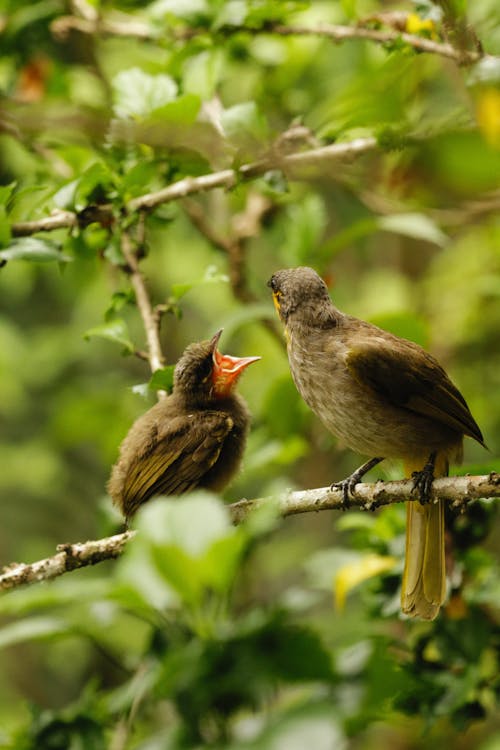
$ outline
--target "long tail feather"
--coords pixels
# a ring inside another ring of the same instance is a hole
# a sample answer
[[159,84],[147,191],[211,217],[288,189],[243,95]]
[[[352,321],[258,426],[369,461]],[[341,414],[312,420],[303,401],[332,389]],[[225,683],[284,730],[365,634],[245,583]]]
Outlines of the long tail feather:
[[[444,517],[444,501],[422,505],[417,501],[407,502],[406,552],[401,595],[401,610],[406,614],[428,620],[435,619],[445,598],[446,588]],[[445,457],[437,455],[434,476],[445,476],[448,472],[448,463]],[[424,462],[417,466],[405,462],[405,474],[410,477],[413,471],[422,469]]]

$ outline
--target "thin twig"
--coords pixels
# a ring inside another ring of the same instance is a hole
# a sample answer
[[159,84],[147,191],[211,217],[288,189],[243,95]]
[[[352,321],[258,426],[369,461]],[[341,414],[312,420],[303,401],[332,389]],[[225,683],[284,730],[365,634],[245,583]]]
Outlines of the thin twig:
[[143,322],[146,336],[148,351],[148,359],[152,373],[166,365],[161,348],[159,332],[160,322],[160,314],[151,304],[144,277],[140,269],[137,255],[133,248],[131,238],[126,230],[122,234],[121,249],[127,264],[127,271],[134,289],[137,303]]
[[270,32],[285,36],[322,36],[337,42],[348,40],[364,39],[383,44],[397,43],[402,41],[418,51],[442,56],[454,60],[460,64],[471,64],[478,61],[483,56],[480,52],[457,49],[448,43],[439,42],[420,36],[401,31],[371,29],[360,26],[352,26],[320,24],[313,27],[303,27],[280,25],[272,26]]
[[[5,568],[0,578],[0,590],[8,590],[22,585],[51,579],[77,568],[95,564],[104,560],[120,556],[126,545],[135,535],[136,531],[128,531],[118,535],[84,543],[59,545],[55,556],[29,564],[13,564]],[[244,521],[252,511],[266,504],[275,504],[281,517],[302,513],[343,509],[343,497],[341,489],[325,487],[309,490],[290,492],[275,498],[244,499],[227,506],[233,523],[238,524]],[[432,486],[430,500],[444,499],[453,507],[463,508],[472,500],[500,497],[500,474],[492,471],[489,475],[475,476],[445,477],[436,479]],[[357,483],[351,503],[351,507],[369,511],[385,505],[406,501],[419,501],[414,492],[412,479],[387,482]]]
[[51,31],[57,39],[64,41],[68,38],[71,31],[77,31],[84,34],[93,35],[102,35],[131,37],[145,40],[156,41],[161,34],[160,30],[157,30],[150,24],[143,23],[136,19],[131,19],[129,15],[121,18],[107,18],[87,19],[68,15],[56,18],[52,22],[50,26]]

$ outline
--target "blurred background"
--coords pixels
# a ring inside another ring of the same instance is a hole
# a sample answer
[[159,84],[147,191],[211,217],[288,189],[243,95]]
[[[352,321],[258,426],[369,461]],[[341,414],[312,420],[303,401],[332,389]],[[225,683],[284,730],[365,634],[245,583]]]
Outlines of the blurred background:
[[[327,144],[375,135],[379,145],[361,157],[320,163],[288,174],[277,168],[230,190],[217,189],[161,206],[146,217],[146,252],[141,264],[153,302],[166,305],[160,336],[168,365],[173,365],[187,344],[223,329],[222,352],[263,357],[239,384],[254,418],[242,471],[223,496],[228,501],[328,485],[356,469],[361,459],[337,443],[300,399],[290,378],[284,343],[266,283],[275,269],[310,264],[326,279],[337,307],[421,344],[438,358],[465,396],[490,451],[466,439],[464,464],[452,473],[500,471],[500,10],[495,0],[464,2],[229,2],[0,0],[0,259],[7,261],[0,271],[0,565],[53,555],[56,544],[99,538],[122,528],[104,488],[120,442],[134,419],[156,401],[147,364],[129,353],[145,347],[144,333],[119,250],[124,206],[132,199],[180,179]],[[453,747],[493,750],[500,748],[498,697],[499,606],[497,520],[494,503],[484,501],[448,518],[452,598],[436,623],[406,622],[398,616],[398,589],[404,546],[405,507],[394,506],[373,514],[324,512],[285,519],[262,518],[240,536],[221,521],[218,536],[242,547],[220,588],[197,567],[200,590],[193,603],[159,559],[172,540],[155,540],[152,530],[164,517],[162,504],[138,521],[142,539],[124,559],[68,574],[55,582],[5,594],[0,602],[0,748],[166,747],[345,748],[363,750]],[[53,209],[77,211],[102,203],[112,206],[113,222],[16,238],[15,223],[46,217]],[[322,22],[395,34],[388,43],[357,39],[338,44],[315,33],[283,35],[274,26],[315,27]],[[397,36],[402,30],[459,51],[466,63],[438,54],[423,54]],[[180,504],[200,527],[224,511],[199,497],[199,520]],[[394,463],[373,471],[370,478],[399,478],[402,468]]]

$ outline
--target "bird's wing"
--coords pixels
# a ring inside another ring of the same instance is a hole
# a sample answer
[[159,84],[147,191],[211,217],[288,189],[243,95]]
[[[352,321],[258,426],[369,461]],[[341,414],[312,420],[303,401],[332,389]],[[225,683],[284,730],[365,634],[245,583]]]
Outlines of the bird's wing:
[[233,421],[226,413],[214,412],[204,412],[202,428],[193,424],[193,419],[188,415],[174,418],[157,433],[148,452],[132,463],[127,472],[123,488],[123,507],[135,509],[153,495],[164,494],[182,494],[197,486],[203,477],[218,459],[225,439],[233,427]]
[[346,362],[349,372],[361,385],[370,387],[380,396],[393,405],[433,419],[484,444],[483,437],[462,395],[449,379],[446,373],[436,360],[419,347],[409,342],[386,340],[377,337],[376,341],[363,341],[350,347],[347,355]]

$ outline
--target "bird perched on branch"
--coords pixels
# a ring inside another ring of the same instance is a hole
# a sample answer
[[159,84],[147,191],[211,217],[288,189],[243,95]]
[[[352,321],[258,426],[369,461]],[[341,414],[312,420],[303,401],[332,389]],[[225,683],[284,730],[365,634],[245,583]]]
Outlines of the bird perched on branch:
[[183,494],[198,487],[219,491],[227,485],[239,467],[242,457],[250,420],[250,416],[244,400],[234,392],[234,387],[245,368],[261,357],[239,358],[221,354],[217,348],[222,329],[209,340],[190,344],[183,353],[174,370],[173,392],[136,420],[121,445],[119,459],[113,468],[108,484],[108,490],[113,500],[128,521],[141,505],[155,495]]
[[312,268],[301,267],[277,271],[268,282],[279,317],[284,324],[291,373],[299,393],[330,431],[348,447],[371,458],[349,477],[338,484],[342,488],[346,506],[356,484],[366,472],[385,458],[403,459],[406,475],[413,478],[421,500],[407,503],[406,555],[401,598],[403,613],[431,620],[435,618],[444,599],[446,586],[443,501],[429,503],[429,496],[434,476],[447,475],[450,461],[461,461],[464,435],[470,436],[485,447],[482,435],[463,397],[436,360],[418,345],[389,333],[373,325],[341,312],[332,304],[326,284]]

